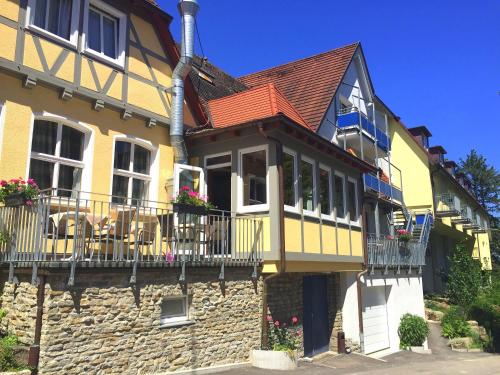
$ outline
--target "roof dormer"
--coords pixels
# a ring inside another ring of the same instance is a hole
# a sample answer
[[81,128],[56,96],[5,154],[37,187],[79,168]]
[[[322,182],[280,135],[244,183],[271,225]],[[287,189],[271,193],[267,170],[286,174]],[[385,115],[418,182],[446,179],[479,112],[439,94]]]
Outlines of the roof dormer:
[[428,130],[426,126],[419,126],[411,128],[408,129],[409,131],[418,143],[426,149],[429,149],[429,139],[432,135],[430,131]]
[[453,161],[451,160],[449,160],[444,162],[444,166],[447,171],[453,176],[455,176],[457,172],[458,165]]
[[448,152],[441,146],[434,146],[429,148],[428,149],[429,153],[432,161],[439,164],[444,165],[445,161],[444,155]]

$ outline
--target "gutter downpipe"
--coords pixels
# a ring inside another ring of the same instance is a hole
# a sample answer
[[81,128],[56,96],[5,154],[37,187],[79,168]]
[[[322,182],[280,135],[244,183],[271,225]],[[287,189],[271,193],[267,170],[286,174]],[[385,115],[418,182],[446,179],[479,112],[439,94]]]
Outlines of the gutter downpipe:
[[367,221],[366,212],[364,208],[364,198],[363,200],[363,228],[365,228],[363,232],[363,242],[364,252],[363,250],[364,258],[364,269],[356,275],[357,289],[358,311],[359,336],[360,338],[360,349],[363,354],[365,350],[364,339],[363,311],[362,285],[361,277],[368,272],[368,253],[367,234],[366,229]]
[[174,162],[180,164],[187,164],[188,160],[187,151],[183,136],[184,132],[184,81],[188,75],[192,67],[192,62],[194,50],[194,38],[195,18],[199,8],[198,4],[196,0],[179,0],[178,5],[178,9],[181,16],[182,28],[182,32],[181,51],[179,60],[172,74],[172,103],[170,133],[170,140],[174,153]]
[[266,139],[276,144],[276,161],[278,172],[279,198],[278,200],[279,208],[279,232],[280,244],[279,248],[280,254],[280,260],[278,270],[278,272],[267,276],[263,279],[263,294],[262,315],[262,319],[261,323],[262,327],[261,345],[262,349],[266,349],[268,346],[268,324],[267,320],[268,306],[268,282],[272,279],[286,272],[286,256],[284,240],[284,188],[283,165],[283,145],[280,140],[269,135],[265,132],[263,124],[258,124],[257,128],[259,133]]
[[33,368],[38,368],[39,361],[40,355],[40,347],[42,328],[42,324],[43,312],[45,297],[45,291],[46,277],[43,275],[39,276],[39,281],[37,293],[37,304],[35,325],[34,340],[33,345],[29,347],[28,358],[28,365]]

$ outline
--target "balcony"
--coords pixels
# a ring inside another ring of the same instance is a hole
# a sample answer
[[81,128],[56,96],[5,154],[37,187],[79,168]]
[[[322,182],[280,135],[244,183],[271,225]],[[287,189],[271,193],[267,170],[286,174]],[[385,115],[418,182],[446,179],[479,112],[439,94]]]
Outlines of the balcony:
[[437,194],[436,197],[437,208],[436,209],[436,217],[453,217],[460,216],[461,210],[460,205],[460,201],[458,197],[452,194]]
[[32,206],[0,207],[0,230],[5,240],[0,242],[0,264],[9,265],[11,278],[16,267],[33,267],[33,280],[36,280],[36,269],[40,267],[70,268],[69,285],[73,285],[76,267],[119,267],[132,269],[131,283],[135,282],[136,268],[157,267],[182,267],[181,280],[184,276],[185,266],[220,266],[222,278],[224,265],[257,267],[262,262],[264,247],[264,220],[263,216],[245,215],[212,209],[207,214],[175,213],[170,203],[144,201],[133,204],[113,203],[128,200],[109,196],[79,192],[65,192],[65,197],[55,195],[54,191],[44,191]]
[[402,204],[403,200],[403,195],[402,190],[388,183],[383,181],[379,178],[372,174],[364,173],[364,181],[365,187],[375,192],[385,198],[396,201]]
[[472,223],[472,215],[470,211],[470,208],[466,206],[461,206],[460,209],[459,215],[456,217],[452,217],[451,220],[452,223],[455,224],[467,225]]
[[425,258],[426,244],[412,240],[405,244],[400,242],[396,239],[394,239],[389,236],[378,236],[371,234],[368,237],[368,263],[372,270],[379,268],[385,268],[383,269],[407,267],[411,270],[413,268],[420,268],[425,265]]
[[378,147],[382,150],[387,153],[390,149],[390,140],[386,133],[381,129],[375,126],[363,113],[359,112],[357,108],[354,107],[340,112],[337,116],[337,124],[338,128],[345,129],[353,128],[357,129],[361,129],[375,140],[376,140]]

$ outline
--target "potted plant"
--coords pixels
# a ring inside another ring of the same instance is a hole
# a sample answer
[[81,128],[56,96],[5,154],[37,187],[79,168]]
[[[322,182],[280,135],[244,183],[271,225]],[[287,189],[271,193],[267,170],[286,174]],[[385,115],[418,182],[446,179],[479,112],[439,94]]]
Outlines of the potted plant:
[[298,319],[295,315],[291,319],[290,324],[285,323],[277,320],[273,320],[271,316],[267,316],[268,330],[268,347],[263,350],[253,350],[251,354],[251,363],[255,367],[272,370],[292,370],[297,368],[297,351],[300,347],[302,342],[302,331],[298,329]]
[[404,245],[405,246],[412,238],[412,236],[410,232],[404,229],[400,229],[396,231],[397,235],[397,238],[399,243]]
[[34,180],[30,178],[26,181],[20,177],[18,178],[14,178],[8,181],[4,180],[0,181],[0,202],[9,207],[22,206],[22,205],[31,206],[33,205],[33,201],[39,193],[39,189],[38,186]]
[[197,192],[193,190],[188,186],[183,186],[180,190],[178,195],[172,199],[173,207],[174,212],[183,214],[206,215],[209,210],[213,208],[212,204],[208,202],[208,197],[202,196]]
[[409,350],[422,354],[429,354],[432,352],[426,347],[425,342],[429,333],[429,327],[425,319],[419,316],[406,313],[401,317],[398,332],[400,340],[400,349]]

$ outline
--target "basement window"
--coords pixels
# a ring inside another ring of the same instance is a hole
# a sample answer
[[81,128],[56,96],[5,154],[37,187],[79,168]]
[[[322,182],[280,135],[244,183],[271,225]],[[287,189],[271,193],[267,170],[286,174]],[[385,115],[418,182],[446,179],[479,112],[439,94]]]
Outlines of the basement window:
[[185,324],[194,323],[189,320],[189,301],[188,296],[176,296],[174,297],[167,297],[163,300],[161,305],[160,322],[160,327],[166,327]]

